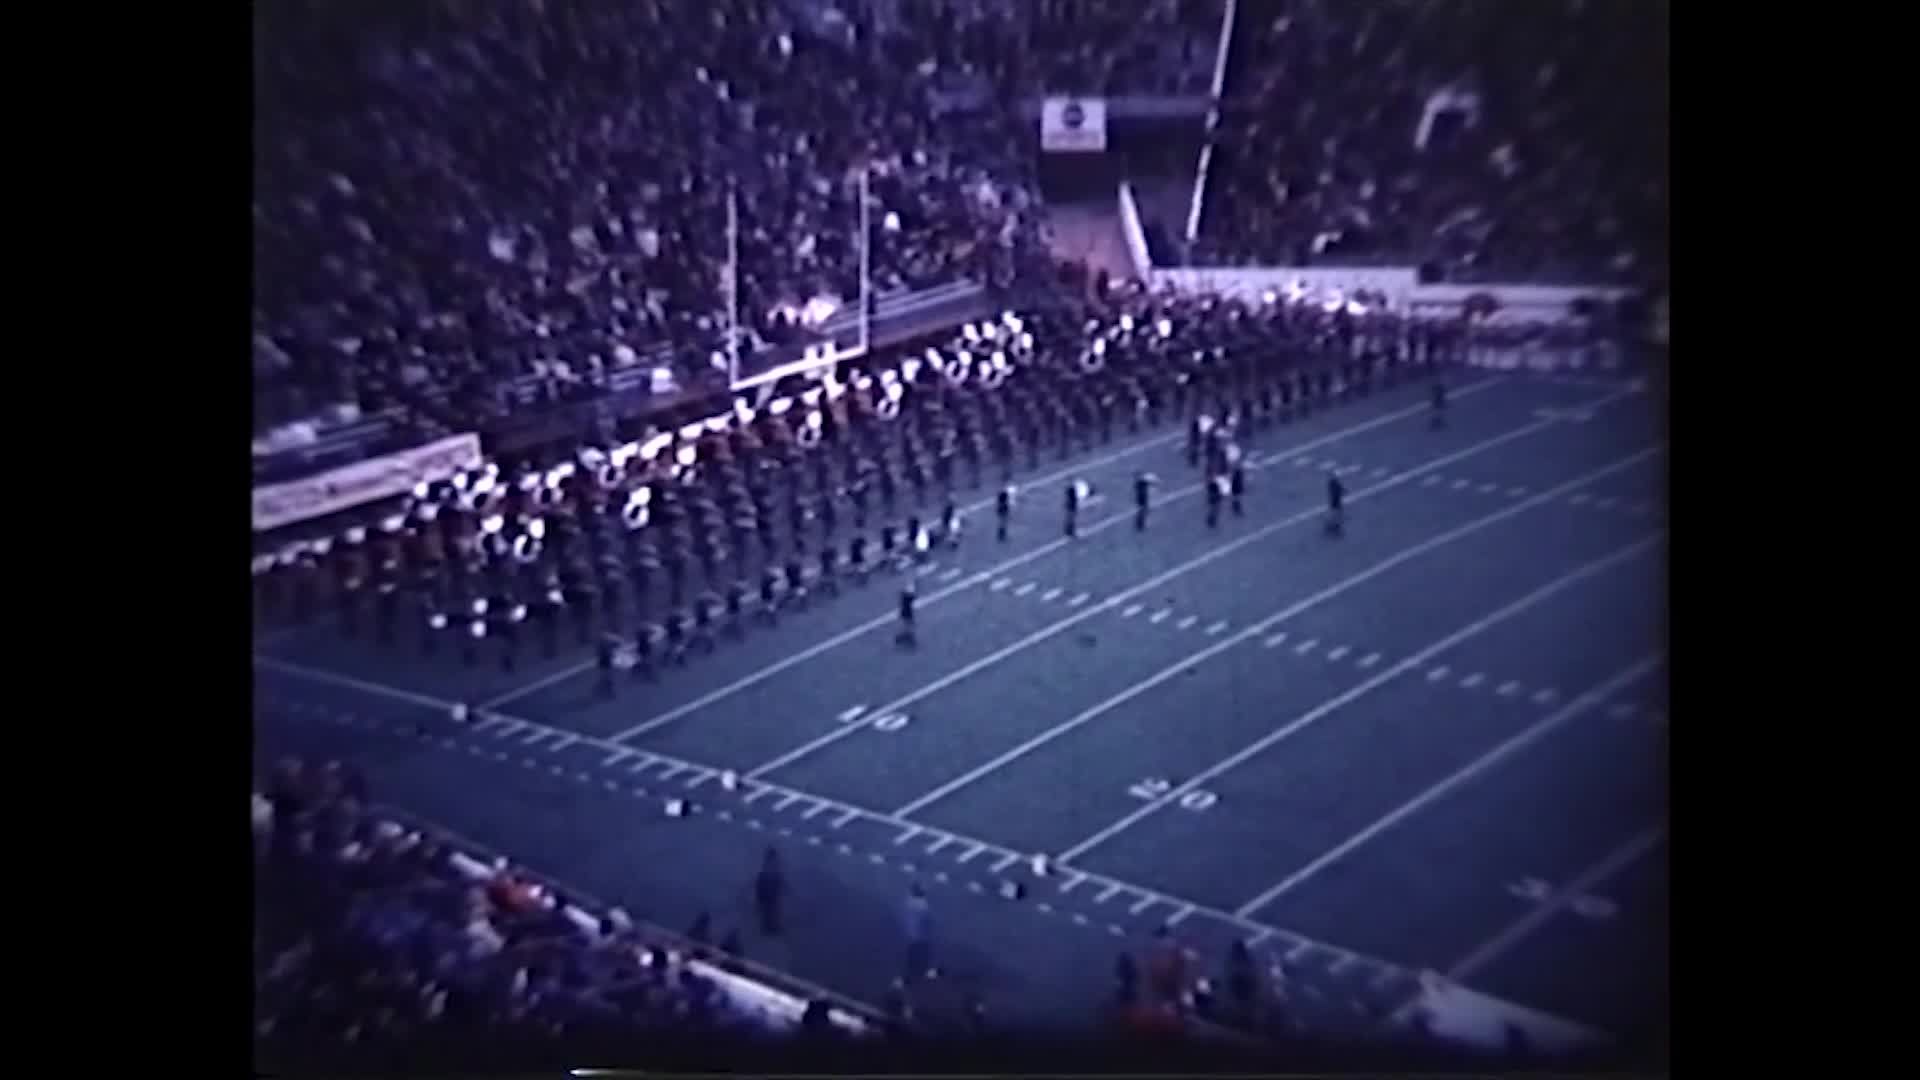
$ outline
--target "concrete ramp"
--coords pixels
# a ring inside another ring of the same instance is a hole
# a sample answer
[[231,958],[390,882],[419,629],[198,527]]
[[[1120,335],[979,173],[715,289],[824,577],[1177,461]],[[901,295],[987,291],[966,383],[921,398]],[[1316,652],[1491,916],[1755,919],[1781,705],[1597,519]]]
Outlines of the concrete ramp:
[[1133,281],[1135,274],[1115,205],[1081,205],[1052,206],[1048,211],[1049,247],[1057,256],[1086,264],[1090,273],[1106,272],[1110,280],[1116,283]]

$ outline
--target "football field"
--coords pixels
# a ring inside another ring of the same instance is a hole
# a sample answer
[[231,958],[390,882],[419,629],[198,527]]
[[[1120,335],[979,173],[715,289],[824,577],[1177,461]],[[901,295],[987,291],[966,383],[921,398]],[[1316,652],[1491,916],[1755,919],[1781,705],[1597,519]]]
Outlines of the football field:
[[[1232,938],[1251,940],[1301,1023],[1349,1033],[1394,1023],[1423,1001],[1457,1025],[1518,1023],[1540,1041],[1628,1035],[1666,1011],[1665,425],[1661,404],[1638,381],[1461,375],[1444,428],[1431,426],[1423,386],[1401,386],[1253,437],[1245,512],[1210,528],[1180,432],[1168,428],[1027,474],[1008,541],[995,542],[984,490],[974,491],[966,542],[912,569],[920,597],[916,645],[896,642],[898,574],[883,574],[643,681],[626,676],[603,698],[589,649],[575,647],[511,670],[352,639],[322,624],[256,636],[258,752],[325,754],[360,764],[379,799],[459,832],[635,916],[682,928],[701,910],[742,931],[749,957],[870,1002],[900,969],[899,905],[911,880],[929,889],[944,978],[980,992],[1000,1022],[1090,1023],[1117,955],[1168,923],[1216,969]],[[767,845],[781,849],[791,884],[790,933],[764,940],[750,927],[750,880]],[[1060,487],[1078,477],[1095,489],[1076,540],[1063,537]],[[1147,529],[1134,529],[1130,479],[1144,468],[1164,479]],[[1326,474],[1340,474],[1350,494],[1344,531],[1326,530]],[[455,701],[482,706],[467,724],[450,719]]]

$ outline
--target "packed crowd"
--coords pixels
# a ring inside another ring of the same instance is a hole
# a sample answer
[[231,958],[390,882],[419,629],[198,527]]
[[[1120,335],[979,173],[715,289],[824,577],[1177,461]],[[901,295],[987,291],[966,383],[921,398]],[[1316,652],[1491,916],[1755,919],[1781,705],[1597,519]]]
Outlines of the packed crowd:
[[1277,0],[1241,6],[1202,224],[1194,262],[1287,265],[1385,263],[1422,266],[1445,281],[1640,281],[1664,271],[1666,225],[1666,5],[1559,0],[1520,4],[1467,4],[1452,0],[1376,4],[1338,0]]
[[368,805],[365,782],[350,765],[279,761],[253,796],[255,912],[255,1027],[262,1063],[321,1065],[345,1053],[398,1063],[511,1062],[500,1057],[563,1044],[570,1055],[621,1052],[709,1036],[740,1040],[844,1038],[854,1029],[834,1023],[825,1001],[811,1002],[794,1024],[731,995],[710,959],[724,959],[638,928],[618,907],[597,913],[502,860],[484,863],[435,835],[385,817]]
[[[478,428],[528,407],[601,395],[626,372],[663,372],[672,387],[717,389],[728,344],[730,284],[737,285],[742,350],[806,340],[821,321],[860,295],[859,174],[868,175],[874,295],[964,278],[1003,285],[1050,272],[1038,235],[1031,102],[1042,91],[1187,93],[1205,90],[1225,6],[1217,0],[1048,1],[904,0],[837,7],[794,0],[719,0],[715,3],[326,4],[296,0],[257,10],[254,359],[258,430],[389,415],[431,435]],[[1611,80],[1634,60],[1658,8],[1560,1],[1495,12],[1453,4],[1359,5],[1293,0],[1284,8],[1242,4],[1227,112],[1207,203],[1202,261],[1426,260],[1448,276],[1639,272],[1662,257],[1651,238],[1665,226],[1658,157],[1662,79]],[[973,85],[992,107],[941,113],[932,100],[953,85]]]
[[534,372],[589,391],[620,368],[668,363],[685,382],[710,377],[714,355],[726,346],[729,234],[737,235],[739,313],[746,347],[793,338],[859,296],[858,172],[870,167],[873,284],[877,294],[958,278],[1006,279],[1014,234],[1030,230],[1032,162],[1007,110],[934,120],[925,104],[926,77],[942,47],[934,23],[902,18],[873,33],[861,13],[825,20],[817,7],[762,0],[565,4],[323,4],[299,1],[256,9],[255,375],[261,427],[302,419],[345,402],[368,414],[403,405],[472,424],[501,410],[500,382]]
[[1227,5],[1220,0],[882,0],[885,21],[933,28],[935,73],[988,80],[995,98],[1006,102],[1054,94],[1121,96],[1188,96],[1208,93]]

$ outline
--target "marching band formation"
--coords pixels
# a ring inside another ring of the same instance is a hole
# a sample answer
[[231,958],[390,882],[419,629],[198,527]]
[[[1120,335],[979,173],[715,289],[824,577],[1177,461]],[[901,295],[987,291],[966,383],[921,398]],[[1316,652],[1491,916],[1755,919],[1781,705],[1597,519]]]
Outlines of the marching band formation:
[[[749,617],[763,623],[960,544],[964,526],[957,495],[997,477],[995,538],[1005,543],[1018,500],[1015,473],[1178,418],[1187,422],[1185,461],[1206,476],[1206,525],[1217,529],[1223,506],[1240,516],[1247,489],[1240,440],[1271,425],[1449,364],[1457,341],[1446,328],[1396,319],[1222,303],[1162,311],[1157,318],[1075,324],[1052,312],[968,325],[946,345],[838,380],[830,372],[796,395],[774,398],[758,408],[736,400],[732,413],[614,447],[580,446],[563,459],[486,464],[432,484],[331,533],[294,540],[253,560],[258,607],[271,623],[304,622],[329,613],[345,636],[511,670],[528,649],[553,658],[570,628],[576,644],[597,646],[601,694],[614,694],[618,670],[643,679],[746,633]],[[1065,535],[1076,538],[1092,488],[1077,478],[1064,488]],[[1134,529],[1147,529],[1157,476],[1143,471],[1134,478]],[[899,594],[900,643],[913,644],[915,595],[910,583]],[[1337,530],[1342,489],[1329,477],[1330,529]]]

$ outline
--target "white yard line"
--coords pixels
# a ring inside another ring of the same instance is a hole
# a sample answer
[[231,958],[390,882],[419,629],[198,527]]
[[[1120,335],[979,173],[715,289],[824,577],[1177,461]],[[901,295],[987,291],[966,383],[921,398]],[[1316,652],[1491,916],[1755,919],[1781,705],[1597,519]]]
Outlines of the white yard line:
[[[1125,691],[1045,731],[1010,750],[936,788],[895,811],[899,815],[908,815],[1069,733],[1080,726],[1248,638],[1267,632],[1280,623],[1380,576],[1428,552],[1549,501],[1559,493],[1637,464],[1654,451],[1646,450],[1575,479],[1533,499],[1517,503],[1430,538],[1322,590],[1170,666]],[[1360,684],[1367,688],[1381,684],[1436,653],[1440,647],[1429,647]],[[1656,536],[1558,581],[1560,588],[1586,574],[1655,543]],[[1189,780],[1168,794],[1150,802],[1122,821],[1129,823],[1192,788],[1198,780]],[[1106,836],[1100,834],[1059,856],[1063,859],[1084,850]],[[1538,591],[1528,596],[1535,602],[1552,593]],[[1451,644],[1451,639],[1443,639],[1442,646]]]
[[[1539,604],[1567,588],[1622,561],[1637,556],[1661,540],[1657,534],[1600,559],[1588,563],[1413,654],[1325,702],[1218,763],[1202,771],[1056,856],[1059,862],[1074,858],[1116,835],[1205,782],[1225,772],[1346,705],[1460,643]],[[1203,656],[1189,658],[1086,713],[1072,722],[1084,722],[1179,674]]]
[[1602,703],[1608,697],[1657,670],[1663,658],[1655,653],[1636,662],[1549,716],[1529,726],[1346,839],[1236,909],[1243,918],[1310,879],[1374,838],[1522,749]]
[[[892,611],[835,635],[718,688],[611,736],[619,742],[662,726],[758,684],[826,652],[875,631],[895,626],[897,620]],[[973,574],[918,600],[921,608],[1001,576],[1007,572],[1066,547],[1071,542],[1063,536]],[[1384,425],[1427,413],[1429,407],[1425,403],[1392,412],[1312,439],[1289,451],[1294,452],[1337,441]],[[1132,511],[1123,511],[1093,523],[1081,530],[1082,537],[1131,520]],[[1466,385],[1453,393],[1456,398],[1494,388],[1505,380],[1498,377]],[[1203,491],[1204,484],[1191,484],[1168,493],[1163,504]],[[575,665],[571,672],[585,671],[593,665],[591,661]],[[527,691],[522,690],[494,701],[495,705]],[[1082,465],[1057,474],[1063,476],[1086,468]]]
[[[1380,968],[1411,974],[1405,967],[1329,944],[1310,940],[1292,931],[1244,919],[1217,908],[1097,874],[1071,870],[1102,891],[1094,900],[1097,904],[1126,891],[1180,910],[1188,909],[1235,927],[1257,941],[1277,936],[1302,948],[1313,947],[1336,956],[1349,955]],[[444,709],[452,709],[454,702],[329,672],[255,656],[255,663],[317,682],[346,686],[379,697]],[[808,819],[832,809],[840,813],[829,825],[836,830],[862,818],[904,829],[915,827],[928,830],[904,819],[822,796],[801,792],[814,806],[803,816]],[[970,846],[959,862],[966,862],[983,853],[999,853],[989,872],[1000,875],[1022,860],[1021,855],[980,839],[956,836],[955,840]],[[576,741],[608,751],[627,749],[604,739],[571,732]],[[709,767],[682,762],[705,779],[718,774]],[[809,835],[808,842],[819,844],[821,837]],[[591,781],[591,774],[581,773],[580,780]],[[721,810],[715,817],[732,817]],[[853,848],[842,843],[841,849],[850,852]]]
[[1457,982],[1464,982],[1543,925],[1571,902],[1653,850],[1664,838],[1665,826],[1656,826],[1641,833],[1569,882],[1562,890],[1490,939],[1473,949],[1447,971],[1447,978]]
[[[1066,617],[966,665],[874,711],[874,716],[894,712],[1024,651],[1134,597],[1160,588],[1173,579],[1219,560],[1288,527],[1324,519],[1324,510],[1316,507],[1277,521],[1142,581],[1077,614]],[[1432,469],[1558,425],[1553,421],[1536,421],[1399,473],[1390,480],[1348,493],[1350,502],[1387,492]],[[865,722],[842,726],[757,766],[745,775],[762,776],[865,729]],[[1464,529],[1457,529],[1409,549],[1400,558],[1411,558],[1430,548],[1532,507],[1549,496],[1541,496],[1488,515]],[[1632,465],[1657,452],[1656,446],[1555,489],[1554,495]],[[1223,640],[1223,646],[1243,639],[1246,631]],[[642,729],[636,727],[617,739]]]

